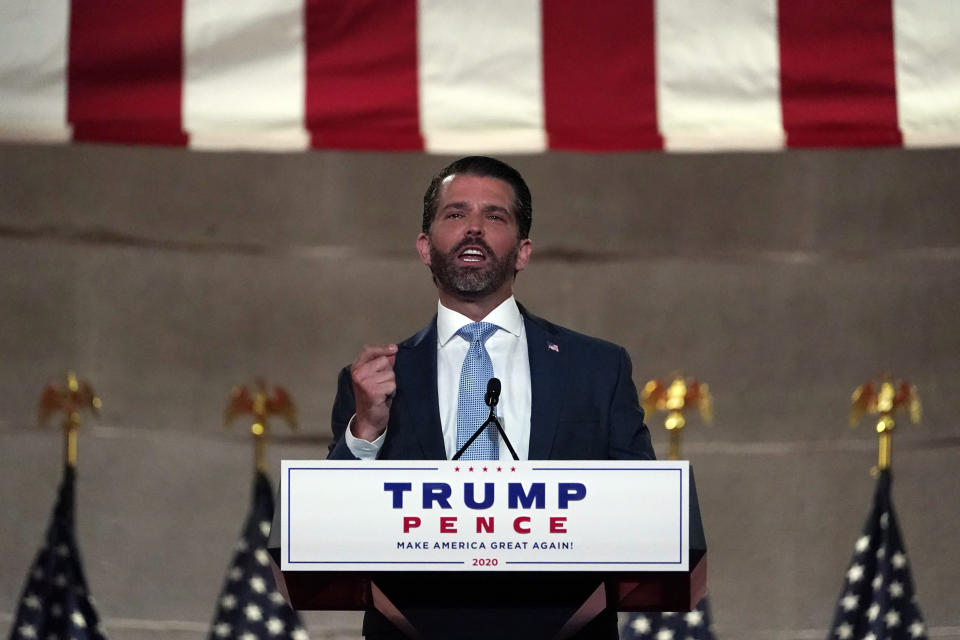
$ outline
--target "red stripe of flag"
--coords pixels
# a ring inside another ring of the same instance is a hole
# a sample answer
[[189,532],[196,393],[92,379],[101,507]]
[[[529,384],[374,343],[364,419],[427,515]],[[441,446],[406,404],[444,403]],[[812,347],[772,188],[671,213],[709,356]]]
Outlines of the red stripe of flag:
[[381,149],[419,150],[423,148],[419,122],[417,55],[417,6],[415,0],[358,0],[346,3],[341,0],[306,0],[306,125],[311,135],[311,145],[316,148]]
[[604,151],[646,148],[661,149],[664,141],[658,129],[656,100],[654,0],[608,0],[586,3],[579,0],[544,0],[542,6],[545,121],[550,148]]
[[788,146],[898,145],[902,142],[897,116],[894,48],[893,13],[890,0],[779,0],[779,24],[782,106]]
[[188,139],[182,129],[181,106],[183,57],[182,50],[182,3],[163,0],[74,0],[70,10],[70,23],[67,108],[69,122],[74,126],[74,139],[84,141],[184,145]]

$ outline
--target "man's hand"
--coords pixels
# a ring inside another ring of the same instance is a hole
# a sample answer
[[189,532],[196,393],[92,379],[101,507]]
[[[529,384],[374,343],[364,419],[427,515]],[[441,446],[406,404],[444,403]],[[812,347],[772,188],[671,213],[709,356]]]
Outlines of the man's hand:
[[356,414],[351,427],[352,436],[371,442],[380,436],[386,429],[389,417],[389,412],[396,389],[395,374],[393,368],[397,350],[397,344],[387,345],[365,345],[350,368],[356,404]]

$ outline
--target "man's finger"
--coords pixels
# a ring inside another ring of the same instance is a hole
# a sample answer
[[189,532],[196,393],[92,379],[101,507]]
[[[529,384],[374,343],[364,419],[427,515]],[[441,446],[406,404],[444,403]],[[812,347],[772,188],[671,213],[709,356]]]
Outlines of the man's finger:
[[352,366],[355,367],[361,366],[366,363],[380,357],[388,357],[395,356],[397,349],[397,344],[388,344],[384,345],[365,345],[359,353]]
[[395,375],[392,369],[385,369],[387,370],[378,371],[362,381],[365,383],[379,386],[387,384],[395,385]]
[[351,376],[354,381],[366,383],[370,381],[378,381],[394,375],[392,359],[381,356],[373,360],[367,362],[360,366],[351,368]]

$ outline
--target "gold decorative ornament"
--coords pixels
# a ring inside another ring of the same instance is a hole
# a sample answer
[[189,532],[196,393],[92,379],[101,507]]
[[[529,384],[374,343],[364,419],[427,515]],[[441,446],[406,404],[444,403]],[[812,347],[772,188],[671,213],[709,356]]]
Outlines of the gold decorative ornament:
[[269,416],[281,416],[292,430],[297,428],[296,408],[289,395],[283,387],[275,386],[270,390],[262,378],[255,378],[252,391],[247,385],[238,385],[232,389],[224,414],[224,426],[228,427],[238,415],[252,415],[254,419],[251,428],[255,444],[255,460],[256,468],[261,471],[265,470],[264,450]]
[[876,428],[879,437],[877,470],[885,470],[890,468],[892,459],[892,435],[895,425],[893,416],[896,412],[906,410],[914,424],[920,423],[922,416],[922,407],[917,388],[904,380],[892,381],[890,374],[884,374],[880,380],[870,381],[858,387],[852,394],[849,422],[851,427],[856,426],[863,416],[867,414],[879,416]]
[[712,400],[708,385],[693,378],[686,378],[677,373],[669,384],[657,379],[646,382],[642,393],[641,404],[648,415],[655,411],[666,411],[665,426],[669,434],[669,444],[668,459],[679,459],[682,431],[686,423],[685,412],[692,407],[697,407],[705,424],[711,424],[713,419]]
[[45,425],[52,414],[61,412],[65,415],[63,425],[65,441],[64,458],[67,466],[76,467],[78,458],[77,430],[81,422],[80,411],[89,410],[97,417],[103,405],[89,383],[78,380],[74,372],[68,370],[64,387],[52,382],[48,383],[42,391],[38,405],[38,423]]

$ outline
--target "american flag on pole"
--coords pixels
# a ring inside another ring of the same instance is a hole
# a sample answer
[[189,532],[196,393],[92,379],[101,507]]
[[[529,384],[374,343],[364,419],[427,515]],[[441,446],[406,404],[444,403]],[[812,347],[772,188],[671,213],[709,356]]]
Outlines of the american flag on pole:
[[106,636],[100,628],[98,615],[88,590],[75,537],[75,491],[76,471],[72,466],[65,468],[52,518],[47,530],[45,540],[38,553],[28,574],[10,634],[10,640],[105,640]]
[[691,612],[673,612],[639,613],[631,615],[620,635],[621,640],[715,640],[712,628],[709,604],[707,598],[703,598]]
[[209,636],[210,640],[308,640],[308,636],[296,611],[291,608],[277,589],[267,548],[267,543],[274,512],[273,493],[269,481],[264,473],[259,471],[255,474],[251,507],[229,569],[219,600]]
[[856,541],[854,554],[848,570],[833,622],[827,640],[926,640],[927,634],[916,597],[909,564],[895,514],[891,497],[891,471],[885,470],[880,472],[876,487],[873,506],[866,522],[862,536]]
[[954,146],[960,143],[960,4],[952,0],[736,0],[721,2],[689,0],[292,0],[137,0],[8,0],[0,4],[0,141],[77,141],[175,145],[198,149],[306,150],[311,149],[423,150],[438,153],[642,150],[765,150],[817,146]]

